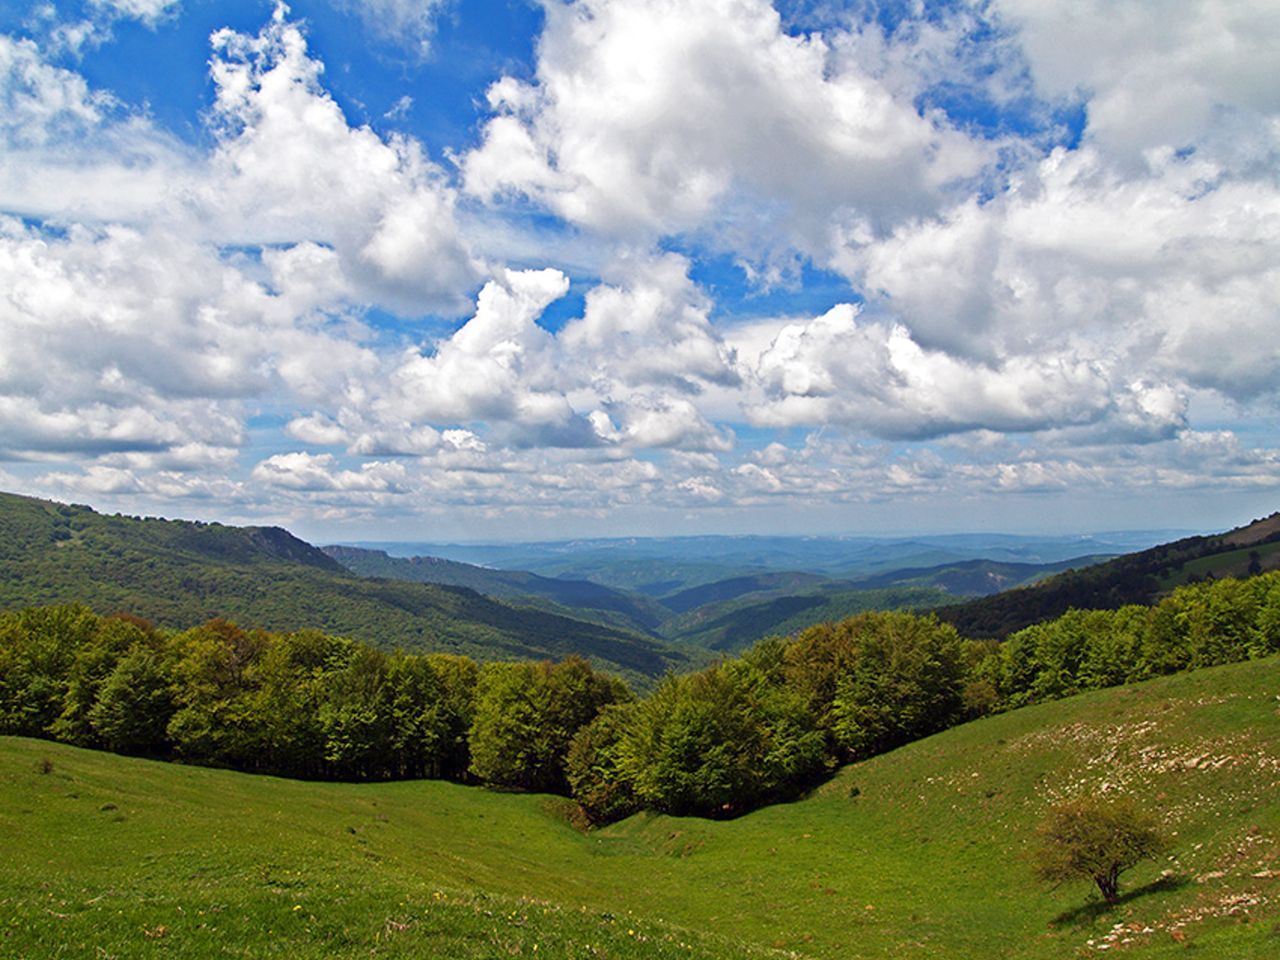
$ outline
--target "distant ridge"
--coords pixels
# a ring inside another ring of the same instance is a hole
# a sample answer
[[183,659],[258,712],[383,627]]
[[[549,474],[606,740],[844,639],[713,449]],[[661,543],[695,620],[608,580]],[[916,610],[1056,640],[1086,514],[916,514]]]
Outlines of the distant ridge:
[[589,615],[594,619],[603,618],[618,626],[623,626],[650,633],[667,613],[660,604],[642,595],[619,590],[583,579],[553,578],[523,571],[499,570],[433,556],[392,557],[385,551],[345,545],[332,545],[320,548],[325,555],[358,575],[414,582],[466,587],[499,599],[526,604],[554,604],[580,616]]
[[1033,585],[1017,588],[983,598],[938,608],[936,614],[967,636],[1000,638],[1034,623],[1056,617],[1072,608],[1113,609],[1130,604],[1149,604],[1178,586],[1199,580],[1226,577],[1243,577],[1280,568],[1280,511],[1222,534],[1189,537],[1119,557],[1092,566],[1064,571]]

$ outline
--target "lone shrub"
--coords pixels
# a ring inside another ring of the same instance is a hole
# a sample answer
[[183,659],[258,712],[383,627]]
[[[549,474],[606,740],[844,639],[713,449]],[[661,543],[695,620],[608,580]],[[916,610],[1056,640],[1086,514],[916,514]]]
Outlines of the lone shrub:
[[1086,879],[1095,883],[1107,904],[1114,904],[1119,897],[1119,875],[1141,861],[1157,857],[1167,846],[1153,819],[1128,800],[1111,801],[1083,797],[1061,803],[1053,807],[1038,829],[1040,844],[1035,855],[1036,872],[1043,880],[1056,884]]

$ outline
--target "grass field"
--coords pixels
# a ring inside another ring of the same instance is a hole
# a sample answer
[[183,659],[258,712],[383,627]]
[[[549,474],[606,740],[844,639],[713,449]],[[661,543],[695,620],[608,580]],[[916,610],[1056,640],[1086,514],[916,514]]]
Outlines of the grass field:
[[[1034,707],[973,723],[844,770],[809,798],[724,823],[644,815],[587,835],[568,825],[562,800],[426,782],[362,785],[305,783],[127,759],[38,741],[0,738],[0,957],[137,957],[744,958],[774,956],[829,958],[1058,958],[1120,952],[1133,957],[1262,960],[1280,953],[1280,660],[1224,667]],[[1105,911],[1086,885],[1048,889],[1034,880],[1027,859],[1035,824],[1055,797],[1121,789],[1158,811],[1173,844],[1168,859],[1136,868],[1124,878],[1122,903]]]

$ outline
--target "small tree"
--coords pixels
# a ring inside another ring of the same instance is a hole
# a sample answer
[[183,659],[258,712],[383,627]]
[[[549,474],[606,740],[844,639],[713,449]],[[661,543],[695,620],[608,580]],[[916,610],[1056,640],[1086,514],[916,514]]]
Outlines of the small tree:
[[1107,904],[1114,904],[1118,898],[1119,875],[1143,860],[1153,858],[1165,849],[1166,844],[1153,820],[1128,800],[1107,801],[1084,797],[1061,803],[1053,807],[1038,829],[1040,845],[1035,854],[1035,870],[1042,879],[1055,884],[1083,879],[1094,881]]

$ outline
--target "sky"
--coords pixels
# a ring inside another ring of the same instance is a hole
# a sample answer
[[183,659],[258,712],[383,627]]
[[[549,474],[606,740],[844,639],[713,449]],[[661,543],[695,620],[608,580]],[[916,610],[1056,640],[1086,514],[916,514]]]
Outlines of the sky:
[[281,525],[314,540],[518,539],[687,533],[1068,532],[1151,528],[1224,529],[1280,509],[1280,5],[1271,0],[957,0],[936,3],[731,0],[0,0],[0,489],[137,514]]

